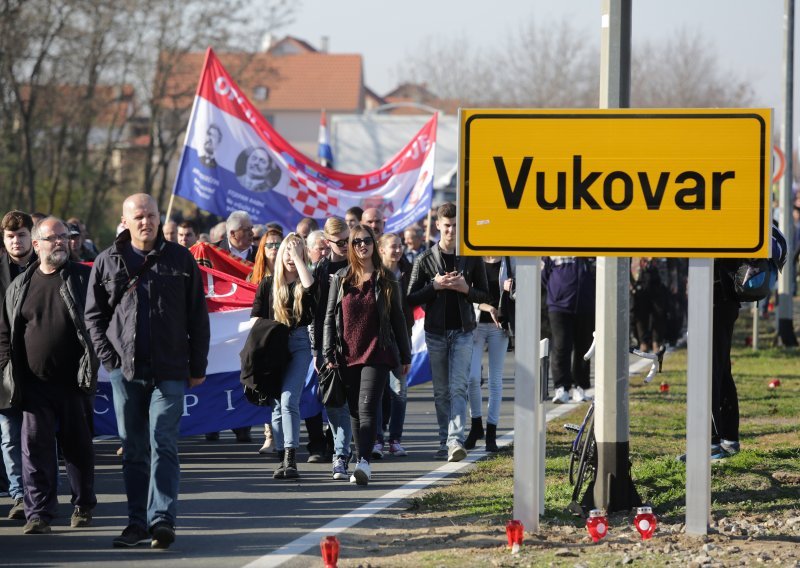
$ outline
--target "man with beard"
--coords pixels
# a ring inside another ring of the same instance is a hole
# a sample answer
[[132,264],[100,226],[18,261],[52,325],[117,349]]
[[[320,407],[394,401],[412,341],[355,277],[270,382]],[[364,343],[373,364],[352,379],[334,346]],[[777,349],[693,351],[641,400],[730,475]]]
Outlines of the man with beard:
[[[33,221],[30,215],[20,211],[9,211],[0,222],[0,229],[2,229],[5,252],[0,255],[0,308],[6,291],[14,279],[24,272],[26,268],[36,260],[31,241],[31,231],[33,227]],[[2,452],[5,471],[8,481],[7,488],[13,504],[7,516],[12,520],[25,520],[23,496],[21,441],[22,411],[18,408],[11,408],[9,400],[2,399],[0,403],[0,432],[2,436]]]
[[83,318],[90,268],[69,261],[69,237],[66,225],[56,218],[47,217],[35,225],[32,235],[34,248],[39,258],[9,287],[0,319],[0,369],[14,380],[3,382],[3,398],[8,398],[22,408],[22,476],[25,489],[24,506],[27,523],[22,531],[26,534],[42,534],[51,532],[50,523],[57,513],[57,486],[56,439],[63,454],[75,508],[71,520],[71,527],[85,527],[90,525],[96,501],[94,486],[94,452],[92,442],[92,395],[95,391],[98,365]]

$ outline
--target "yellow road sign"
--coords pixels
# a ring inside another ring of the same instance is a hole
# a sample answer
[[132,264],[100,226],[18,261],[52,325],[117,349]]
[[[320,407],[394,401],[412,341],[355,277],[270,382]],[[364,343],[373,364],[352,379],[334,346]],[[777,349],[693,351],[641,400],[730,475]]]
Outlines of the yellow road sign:
[[756,257],[768,255],[770,157],[771,153],[771,113],[770,109],[590,110],[525,110],[462,109],[460,116],[459,197],[460,255],[506,254],[520,256],[557,255],[588,256]]

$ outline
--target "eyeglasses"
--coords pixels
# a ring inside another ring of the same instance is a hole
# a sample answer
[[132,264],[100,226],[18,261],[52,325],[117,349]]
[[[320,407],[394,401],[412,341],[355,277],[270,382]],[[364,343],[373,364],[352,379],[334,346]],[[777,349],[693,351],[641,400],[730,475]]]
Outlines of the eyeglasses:
[[269,250],[272,249],[276,250],[279,249],[280,245],[280,243],[265,243],[265,249]]
[[71,240],[79,240],[81,236],[80,234],[72,234],[74,235],[70,235],[69,238]]
[[342,247],[347,246],[348,242],[348,239],[335,240],[327,239],[325,240],[327,240],[329,244],[339,246],[337,247]]
[[42,237],[36,240],[45,241],[52,244],[58,241],[65,242],[69,239],[69,235],[65,234],[61,234],[57,235],[53,235],[46,237]]
[[366,236],[368,237],[361,238],[357,238],[352,240],[352,244],[355,248],[362,245],[369,246],[374,244],[374,240],[372,237]]

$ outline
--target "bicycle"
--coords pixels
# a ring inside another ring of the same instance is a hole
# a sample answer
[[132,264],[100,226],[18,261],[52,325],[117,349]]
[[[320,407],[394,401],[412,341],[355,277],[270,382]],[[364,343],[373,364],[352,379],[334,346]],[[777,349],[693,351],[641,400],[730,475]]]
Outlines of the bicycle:
[[[568,511],[585,518],[585,509],[581,502],[585,500],[594,484],[597,471],[597,463],[596,440],[594,434],[594,399],[590,404],[582,423],[578,425],[570,423],[564,424],[564,428],[576,434],[575,438],[570,449],[569,476],[569,481],[573,488],[571,501],[568,507]],[[645,384],[651,382],[655,375],[662,370],[663,360],[666,348],[662,345],[657,353],[648,353],[632,347],[629,348],[629,353],[653,362],[644,380]],[[584,356],[585,361],[593,357],[597,341],[594,339],[589,349]],[[582,492],[585,497],[579,502]]]

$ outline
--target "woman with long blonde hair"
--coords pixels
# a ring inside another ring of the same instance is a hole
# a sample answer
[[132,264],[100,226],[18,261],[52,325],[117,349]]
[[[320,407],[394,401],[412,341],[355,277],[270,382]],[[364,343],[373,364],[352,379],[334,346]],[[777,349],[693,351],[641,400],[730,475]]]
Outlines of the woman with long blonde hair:
[[377,430],[377,411],[391,369],[400,368],[400,374],[407,375],[411,360],[409,340],[401,304],[401,292],[396,278],[382,265],[373,231],[365,225],[357,225],[350,231],[348,256],[349,266],[338,271],[331,282],[323,336],[323,351],[327,365],[332,368],[341,366],[355,439],[358,461],[350,482],[366,486],[371,478],[370,457]]
[[274,273],[261,281],[256,296],[252,316],[268,318],[290,327],[289,352],[291,357],[283,378],[281,397],[276,399],[272,415],[272,427],[276,448],[282,456],[281,464],[272,475],[276,479],[291,479],[299,477],[296,462],[296,450],[299,446],[300,430],[300,420],[299,403],[306,376],[312,357],[307,325],[313,320],[315,308],[315,281],[308,267],[308,256],[303,239],[295,233],[289,233],[278,249]]

